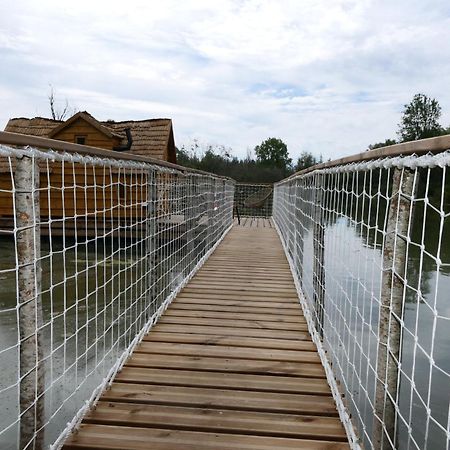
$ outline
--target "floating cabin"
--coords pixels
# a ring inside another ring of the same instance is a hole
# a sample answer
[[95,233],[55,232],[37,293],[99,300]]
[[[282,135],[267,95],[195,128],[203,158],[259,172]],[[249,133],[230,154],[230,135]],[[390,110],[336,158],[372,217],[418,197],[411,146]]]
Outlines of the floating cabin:
[[[147,199],[139,197],[146,195],[145,189],[138,189],[138,185],[145,185],[147,174],[125,169],[85,166],[81,164],[39,161],[40,175],[40,202],[41,234],[54,236],[63,235],[70,236],[75,234],[88,237],[104,234],[121,228],[121,224],[133,217],[133,222],[146,214],[144,206]],[[65,121],[42,118],[14,118],[9,121],[4,131],[47,138],[119,152],[149,157],[176,163],[176,152],[171,119],[156,119],[116,122],[111,120],[100,122],[87,112],[79,112]],[[0,156],[0,233],[8,233],[14,226],[12,180],[16,160]],[[169,174],[158,174],[158,208],[164,209],[166,192],[161,192],[160,186],[170,186]]]

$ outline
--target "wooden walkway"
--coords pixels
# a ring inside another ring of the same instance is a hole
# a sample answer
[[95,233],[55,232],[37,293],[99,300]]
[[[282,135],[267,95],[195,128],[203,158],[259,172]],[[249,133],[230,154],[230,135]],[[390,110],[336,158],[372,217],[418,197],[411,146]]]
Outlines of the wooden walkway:
[[216,251],[179,295],[128,361],[109,389],[105,391],[95,409],[86,416],[79,430],[66,441],[64,449],[228,450],[349,449],[344,430],[337,413],[324,373],[301,311],[287,262],[275,230],[270,227],[235,226]]
[[236,217],[234,220],[234,224],[240,226],[240,227],[263,228],[274,228],[274,226],[270,218],[258,217],[241,217],[239,221],[241,223],[238,223],[238,219]]

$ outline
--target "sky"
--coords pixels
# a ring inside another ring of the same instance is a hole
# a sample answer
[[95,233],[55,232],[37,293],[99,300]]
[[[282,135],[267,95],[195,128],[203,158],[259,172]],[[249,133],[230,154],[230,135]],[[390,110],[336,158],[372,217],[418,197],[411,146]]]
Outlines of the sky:
[[268,137],[281,138],[286,144],[294,161],[303,150],[332,159],[364,151],[369,144],[395,137],[403,107],[419,92],[437,99],[442,107],[441,124],[450,126],[450,4],[449,0],[270,0],[198,0],[130,1],[0,0],[0,129],[4,128],[10,117],[50,116],[48,96],[52,85],[59,108],[67,99],[73,110],[86,110],[100,120],[119,120],[167,117],[173,120],[176,146],[189,145],[196,139],[203,145],[221,145],[232,149],[233,155],[242,157]]

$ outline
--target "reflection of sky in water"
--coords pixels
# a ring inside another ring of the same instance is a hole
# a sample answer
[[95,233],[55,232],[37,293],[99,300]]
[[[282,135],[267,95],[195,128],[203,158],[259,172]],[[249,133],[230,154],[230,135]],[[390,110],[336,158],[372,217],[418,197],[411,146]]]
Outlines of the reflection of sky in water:
[[[75,386],[79,386],[80,390],[63,408],[52,421],[52,425],[46,429],[46,443],[51,443],[79,409],[118,358],[130,339],[117,339],[118,334],[123,335],[125,327],[133,323],[140,328],[143,324],[137,321],[133,310],[119,318],[119,302],[121,310],[139,297],[139,288],[136,280],[145,278],[142,251],[139,246],[129,249],[127,255],[118,252],[111,258],[112,248],[99,246],[87,246],[80,244],[78,250],[67,251],[64,260],[61,254],[54,254],[51,269],[49,260],[44,258],[42,266],[43,278],[43,293],[42,298],[44,323],[53,323],[43,329],[44,356],[49,356],[45,364],[46,382],[47,387],[45,407],[46,418],[52,415],[67,397],[72,393]],[[0,353],[1,368],[0,390],[12,386],[0,394],[0,430],[11,425],[11,429],[0,436],[0,449],[16,449],[17,427],[14,423],[18,414],[17,405],[18,389],[16,385],[18,376],[18,354],[16,344],[18,340],[18,331],[16,315],[15,272],[0,272]],[[158,291],[163,298],[181,282],[182,274],[172,271],[166,271],[164,267],[180,267],[178,254],[173,253],[160,258],[160,271],[167,274],[160,277]],[[10,240],[0,238],[0,271],[14,267],[14,246]],[[136,283],[134,288],[121,295],[118,289],[124,289],[125,283]],[[62,240],[56,240],[52,244],[54,252],[62,249]],[[97,339],[97,329],[102,334],[114,320],[114,324],[103,338]],[[49,243],[45,240],[42,244],[42,251],[44,255],[49,253]],[[89,326],[77,327],[77,323],[86,326],[87,319],[91,319]],[[130,335],[134,338],[135,332],[131,326]],[[66,286],[58,285],[66,278]],[[52,285],[51,297],[47,289]],[[74,278],[78,271],[78,283]],[[117,342],[111,347],[112,340]]]
[[[380,242],[374,243],[374,237],[356,232],[355,227],[349,227],[347,218],[341,218],[326,228],[325,239],[326,292],[325,307],[325,345],[338,361],[334,367],[341,365],[342,372],[370,435],[372,423],[371,407],[366,396],[373,397],[375,390],[375,376],[379,302],[381,278],[381,257]],[[447,427],[450,388],[449,377],[437,368],[450,373],[450,334],[448,330],[450,313],[450,275],[442,271],[438,274],[435,266],[429,261],[423,266],[420,285],[421,299],[412,288],[407,293],[404,317],[405,327],[403,338],[403,349],[400,404],[403,417],[412,424],[414,437],[420,448],[424,447],[424,431],[426,420],[426,411],[428,398],[432,417],[445,428]],[[304,248],[303,288],[308,300],[313,298],[312,272],[313,268],[313,245],[312,232],[305,234]],[[427,448],[433,449],[444,448],[446,440],[445,433],[430,420]],[[419,283],[419,252],[411,251],[408,266],[408,283],[417,290]],[[402,424],[399,428],[399,448],[408,448],[407,431]],[[433,312],[433,303],[436,296],[437,316]],[[367,394],[360,388],[360,383],[367,386]],[[411,389],[411,377],[416,387]],[[416,346],[414,339],[415,334],[418,339]],[[432,358],[435,366],[429,365]],[[348,362],[354,363],[354,368]],[[433,342],[433,328],[435,337]]]

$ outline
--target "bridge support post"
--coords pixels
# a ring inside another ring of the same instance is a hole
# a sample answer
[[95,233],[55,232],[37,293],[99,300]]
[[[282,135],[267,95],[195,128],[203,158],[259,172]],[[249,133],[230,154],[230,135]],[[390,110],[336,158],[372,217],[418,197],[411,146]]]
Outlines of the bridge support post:
[[27,156],[17,160],[17,165],[14,177],[15,181],[15,202],[17,255],[18,265],[18,295],[19,335],[20,343],[19,352],[20,366],[19,371],[20,379],[19,383],[20,397],[20,449],[31,448],[38,450],[43,448],[44,432],[42,428],[44,423],[44,393],[45,387],[41,328],[43,324],[41,297],[41,283],[40,236],[39,168],[35,159]]
[[303,258],[304,240],[303,225],[301,219],[300,199],[301,189],[300,180],[295,180],[295,198],[293,204],[295,209],[294,218],[295,224],[294,228],[295,232],[295,261],[298,278],[300,282],[301,287],[303,287]]
[[207,235],[206,233],[207,239],[207,243],[205,251],[206,252],[212,247],[213,237],[214,229],[213,231],[214,221],[214,203],[215,197],[214,193],[215,181],[209,178],[207,183],[206,202],[207,226]]
[[157,210],[158,194],[157,175],[154,170],[149,170],[148,174],[147,209],[147,230],[146,243],[147,265],[147,297],[150,304],[149,311],[150,316],[154,314],[158,308],[156,304],[158,273],[157,266],[158,262],[157,247]]
[[314,188],[314,207],[313,240],[313,279],[314,301],[316,325],[317,330],[321,338],[323,338],[324,312],[325,286],[324,248],[324,232],[325,228],[324,223],[323,202],[324,198],[324,175],[320,174],[316,174]]
[[194,258],[195,242],[195,222],[197,214],[197,196],[196,181],[194,176],[186,176],[185,180],[187,197],[186,208],[186,249],[188,264],[188,273],[192,272],[196,262]]
[[392,196],[389,207],[383,250],[383,272],[381,286],[381,298],[378,335],[377,364],[377,378],[374,411],[373,445],[376,450],[395,448],[396,442],[396,407],[399,391],[399,366],[401,355],[401,342],[402,338],[401,325],[404,307],[404,279],[406,267],[407,245],[403,237],[409,234],[409,227],[413,204],[411,200],[414,193],[415,176],[413,171],[407,168],[401,169],[395,168],[393,173],[392,190]]

